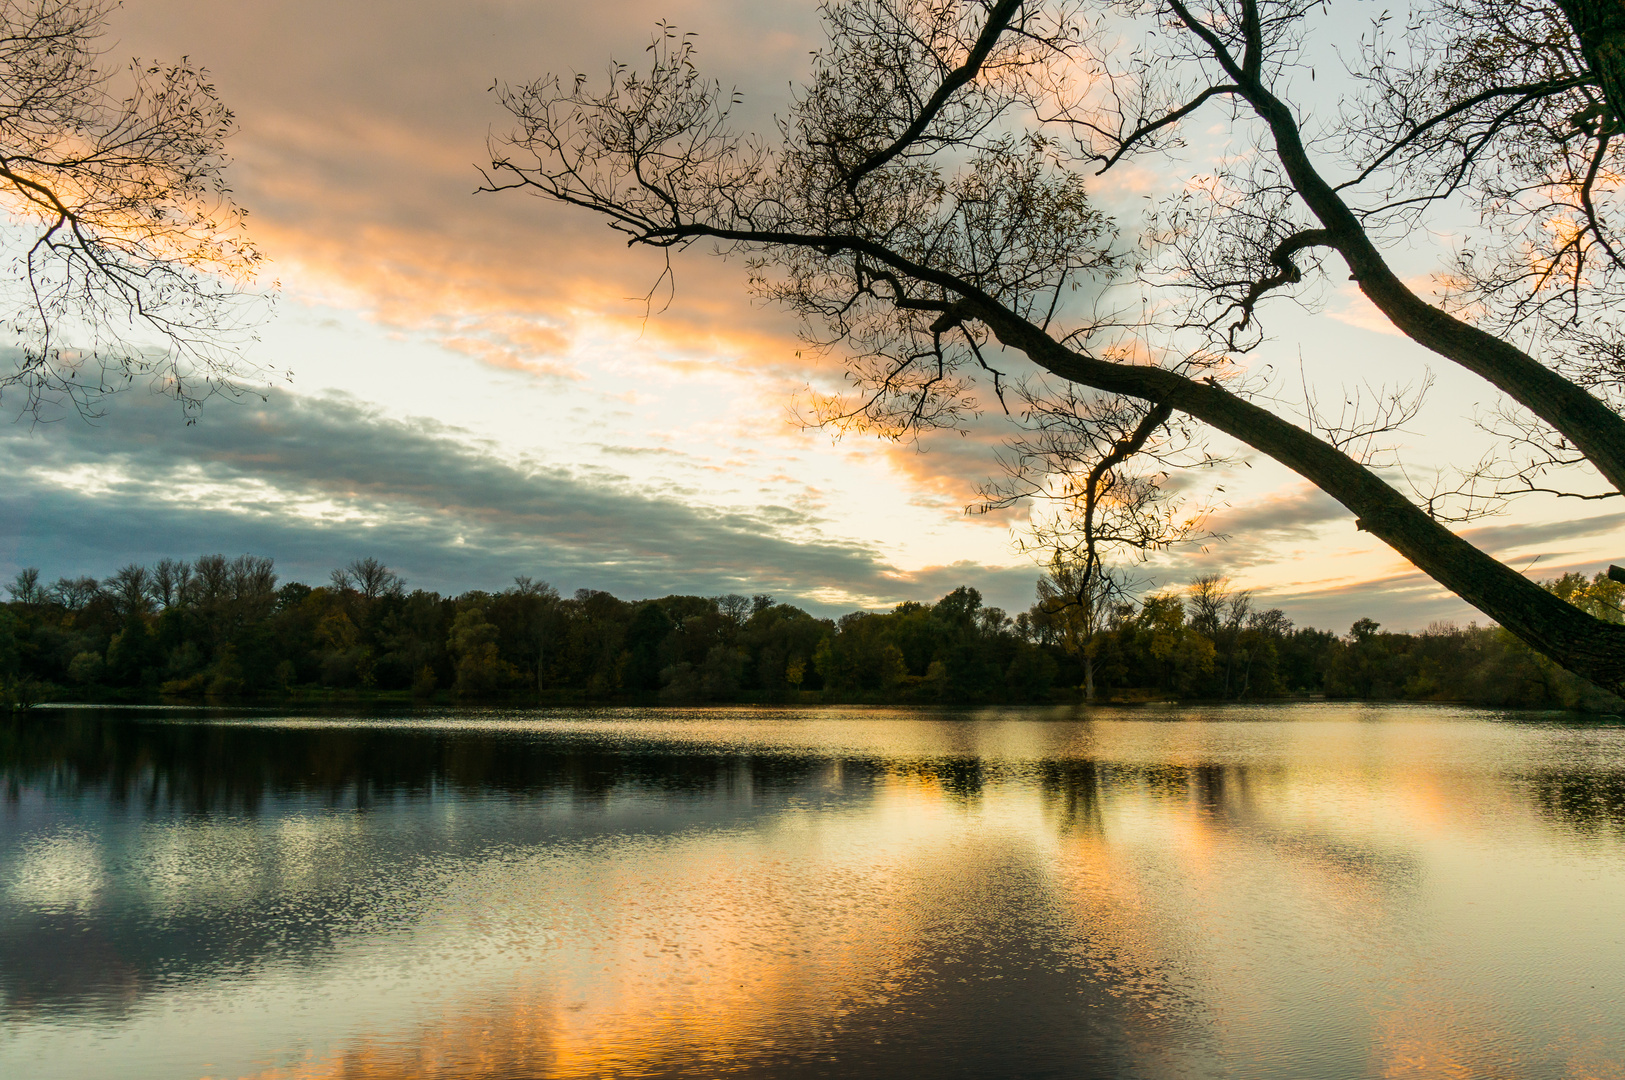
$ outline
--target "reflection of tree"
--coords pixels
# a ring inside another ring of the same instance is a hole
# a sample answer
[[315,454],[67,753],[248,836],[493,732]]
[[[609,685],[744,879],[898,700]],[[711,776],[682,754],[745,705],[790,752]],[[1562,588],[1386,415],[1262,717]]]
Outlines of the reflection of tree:
[[[11,718],[0,724],[0,782],[12,793],[27,784],[67,798],[96,795],[117,804],[171,812],[255,812],[277,799],[297,797],[336,807],[364,808],[385,797],[422,794],[443,786],[474,793],[494,791],[515,795],[566,793],[576,799],[598,800],[617,790],[703,793],[723,789],[742,767],[755,790],[803,785],[829,767],[817,759],[692,752],[628,753],[588,742],[513,737],[486,732],[425,728],[402,730],[385,725],[298,728],[233,725],[142,723],[72,713],[49,720]],[[866,774],[861,764],[843,769],[849,782],[858,783]]]
[[1083,833],[1104,837],[1104,824],[1101,811],[1103,795],[1100,769],[1096,761],[1047,761],[1041,764],[1038,773],[1039,788],[1045,799],[1047,809],[1054,817],[1055,827],[1062,833]]
[[[187,865],[185,890],[154,919],[149,892],[70,913],[0,904],[0,1000],[5,1010],[124,1014],[147,993],[183,980],[283,956],[309,962],[330,952],[357,921],[371,915],[397,919],[427,852],[472,854],[583,835],[677,834],[703,823],[774,812],[793,796],[818,791],[825,799],[867,789],[882,771],[875,763],[843,763],[831,793],[832,763],[825,759],[661,749],[523,738],[466,730],[402,730],[385,726],[309,728],[140,721],[92,712],[0,718],[0,821],[41,796],[51,805],[73,804],[84,826],[135,818],[174,827],[183,864],[222,855],[207,835],[216,827],[232,835],[235,875],[227,895],[211,897],[196,891],[209,870]],[[374,829],[363,844],[344,843],[325,849],[308,893],[290,895],[276,827],[315,808],[402,815],[403,828]],[[446,832],[417,814],[448,798],[482,799],[533,803],[536,813],[459,816]],[[151,832],[121,833],[116,824],[104,835],[112,846]],[[553,817],[539,813],[552,804],[564,812]],[[658,814],[649,812],[650,795],[660,798]],[[0,855],[16,855],[15,847],[0,843]]]
[[[783,851],[764,839],[740,839],[736,825],[759,816],[909,777],[965,806],[998,771],[971,754],[948,755],[894,768],[892,759],[690,751],[628,737],[611,746],[589,734],[518,738],[481,730],[322,729],[158,723],[80,713],[0,726],[0,784],[73,801],[85,828],[104,822],[107,851],[169,829],[123,829],[132,819],[171,827],[184,861],[226,854],[229,889],[208,893],[209,868],[191,865],[177,899],[138,888],[66,917],[0,907],[0,994],[14,1019],[46,1018],[90,1011],[105,1019],[152,1007],[154,996],[230,974],[237,986],[292,966],[318,983],[330,963],[342,972],[361,941],[370,957],[421,959],[418,918],[428,939],[456,951],[460,904],[483,901],[476,920],[533,919],[563,963],[531,965],[516,996],[509,981],[482,984],[477,1006],[406,1012],[405,1027],[346,1031],[343,1047],[301,1066],[301,1076],[542,1075],[550,1047],[564,1046],[576,1066],[601,1060],[651,1076],[691,1077],[697,1054],[751,1076],[823,1075],[828,1054],[859,1075],[995,1075],[1012,1062],[1060,1063],[1098,1075],[1132,1075],[1136,1043],[1194,1025],[1166,1013],[1166,997],[1122,992],[1117,975],[1072,962],[1070,940],[1047,901],[1041,854],[995,830],[864,851],[814,844],[812,852]],[[571,987],[568,999],[544,1000],[581,951],[646,935],[685,945],[655,958],[623,949],[613,977]],[[561,864],[615,887],[573,892]],[[308,814],[312,801],[346,809],[359,793],[369,814]],[[316,834],[308,856],[290,850],[286,837],[303,829]],[[655,897],[622,887],[629,878],[667,885]],[[571,909],[581,894],[601,896],[590,912]],[[650,859],[655,834],[675,857]],[[438,812],[460,792],[470,797],[452,814]],[[138,860],[124,859],[120,877],[139,877]],[[368,1016],[400,1023],[385,1003]]]
[[1530,778],[1529,785],[1533,800],[1547,818],[1587,835],[1611,831],[1625,836],[1625,772],[1575,772],[1543,772]]
[[987,767],[981,758],[938,758],[887,765],[887,774],[926,783],[936,787],[956,802],[963,803],[973,802],[981,796],[989,779]]
[[1215,821],[1238,820],[1252,816],[1244,801],[1251,771],[1248,766],[1232,764],[1131,764],[1085,760],[1043,762],[1038,773],[1038,783],[1062,831],[1083,831],[1103,835],[1102,807],[1113,798],[1144,789],[1163,799],[1192,804]]

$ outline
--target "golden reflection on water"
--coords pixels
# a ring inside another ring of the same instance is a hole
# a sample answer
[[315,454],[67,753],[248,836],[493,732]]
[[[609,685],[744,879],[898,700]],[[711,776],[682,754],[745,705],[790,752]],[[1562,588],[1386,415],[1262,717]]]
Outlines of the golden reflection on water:
[[[978,905],[943,880],[985,869],[961,841],[950,866],[929,867],[931,846],[953,842],[958,804],[939,779],[915,766],[900,767],[876,786],[870,844],[849,836],[830,846],[875,856],[877,847],[892,849],[881,862],[828,861],[864,880],[849,896],[869,894],[869,904],[821,905],[819,924],[764,923],[747,912],[790,908],[810,898],[741,873],[738,853],[684,851],[653,916],[666,930],[661,954],[621,955],[615,978],[578,989],[567,1006],[533,981],[509,990],[501,1003],[424,1021],[410,1031],[355,1039],[323,1061],[257,1074],[270,1080],[428,1076],[509,1076],[530,1068],[560,1078],[738,1070],[765,1057],[792,1031],[803,1050],[822,1035],[816,1020],[889,1003],[889,994],[923,974],[909,969],[921,947],[913,930],[975,915]],[[1148,793],[1118,800],[1100,828],[1055,838],[1048,830],[1032,831],[1034,800],[985,791],[977,814],[980,831],[998,833],[1001,850],[1024,843],[1045,858],[1076,963],[1110,984],[1127,1026],[1140,1026],[1142,1063],[1166,1057],[1154,1044],[1159,1020],[1204,1006],[1247,1034],[1225,1050],[1242,1060],[1281,1052],[1260,1036],[1282,1004],[1271,992],[1269,935],[1234,905],[1222,908],[1200,902],[1234,890],[1235,831],[1193,803],[1174,809]],[[1403,1001],[1375,1020],[1372,1058],[1382,1076],[1485,1076],[1499,1060],[1481,1035],[1495,1026],[1486,1015],[1467,1016],[1468,1002]],[[1341,857],[1333,845],[1312,834],[1277,851],[1291,866],[1289,904],[1328,907],[1337,920],[1355,924],[1375,918],[1392,877]],[[1443,796],[1425,773],[1415,789],[1395,788],[1379,814],[1387,827],[1436,836],[1444,830]],[[640,919],[625,911],[607,918],[599,933],[611,940],[636,939]],[[1171,864],[1150,875],[1137,857],[1143,845]],[[597,899],[637,893],[647,881],[622,880]],[[808,965],[812,957],[844,977],[819,979]],[[1617,1075],[1595,1059],[1573,1075]],[[713,912],[702,927],[683,925],[683,912]],[[1315,803],[1313,788],[1281,801],[1289,807]],[[1327,966],[1362,962],[1347,952]],[[1372,820],[1349,822],[1362,836]]]
[[[277,1066],[251,1074],[261,1080],[538,1075],[569,1077],[732,1072],[794,1048],[803,1057],[821,1042],[832,1044],[825,1060],[839,1062],[835,1042],[848,1015],[886,1011],[900,991],[927,973],[913,968],[946,958],[918,940],[922,929],[976,919],[981,898],[955,889],[982,853],[960,845],[947,860],[938,846],[954,840],[963,821],[940,780],[905,765],[876,784],[872,814],[830,829],[786,822],[779,831],[806,834],[816,870],[780,853],[796,843],[731,836],[687,840],[669,849],[648,850],[569,886],[562,909],[591,913],[590,945],[560,972],[520,976],[511,985],[462,988],[483,1001],[443,1004],[404,1030],[353,1034],[342,1045],[298,1065]],[[483,899],[525,904],[523,883],[487,880],[477,887]],[[995,806],[987,816],[996,830],[1016,824],[1009,807]]]
[[[177,976],[131,977],[114,1012],[51,1011],[44,997],[6,999],[0,1068],[6,1075],[251,1076],[268,1080],[425,1077],[763,1075],[985,1075],[1003,1061],[1006,1075],[1516,1076],[1624,1077],[1625,1029],[1614,1002],[1625,997],[1625,831],[1574,833],[1530,793],[1530,774],[1566,768],[1625,770],[1622,742],[1403,709],[1280,722],[1265,710],[1236,722],[1015,722],[820,715],[801,723],[711,713],[553,721],[547,730],[609,749],[552,787],[488,797],[428,784],[366,811],[301,807],[140,821],[125,833],[88,819],[40,826],[0,864],[8,910],[74,920],[133,956],[118,919],[205,926],[222,939],[260,927],[270,897],[292,934],[323,921],[320,939],[297,947],[275,940]],[[629,762],[644,770],[590,789],[581,777]],[[526,721],[497,715],[472,728],[510,738]]]

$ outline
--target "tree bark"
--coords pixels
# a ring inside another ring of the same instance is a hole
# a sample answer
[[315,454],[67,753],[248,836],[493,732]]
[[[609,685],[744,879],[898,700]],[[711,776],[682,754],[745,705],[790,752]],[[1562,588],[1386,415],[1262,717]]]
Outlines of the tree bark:
[[1597,81],[1608,107],[1612,127],[1618,129],[1625,120],[1625,4],[1618,0],[1557,0],[1557,5],[1564,13],[1579,40],[1584,57]]

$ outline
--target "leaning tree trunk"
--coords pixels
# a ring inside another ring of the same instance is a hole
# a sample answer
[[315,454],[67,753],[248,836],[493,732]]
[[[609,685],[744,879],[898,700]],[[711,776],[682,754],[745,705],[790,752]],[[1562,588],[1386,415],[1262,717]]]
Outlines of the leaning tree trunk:
[[1607,105],[1609,126],[1617,131],[1625,120],[1625,3],[1620,0],[1557,0],[1579,41],[1586,62],[1597,79]]
[[1105,361],[1071,350],[985,295],[966,304],[1004,344],[1017,349],[1054,374],[1079,384],[1171,406],[1265,453],[1322,489],[1354,514],[1357,527],[1381,539],[1432,578],[1474,606],[1541,653],[1607,691],[1625,696],[1625,626],[1604,622],[1567,603],[1445,528],[1377,475],[1328,442],[1210,381],[1197,381],[1167,369]]

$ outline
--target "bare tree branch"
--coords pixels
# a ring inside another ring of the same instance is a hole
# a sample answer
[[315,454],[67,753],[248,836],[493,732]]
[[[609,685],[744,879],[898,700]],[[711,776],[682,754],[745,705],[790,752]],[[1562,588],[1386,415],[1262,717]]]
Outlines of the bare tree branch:
[[10,247],[11,271],[0,290],[0,321],[16,360],[0,373],[0,394],[21,416],[58,401],[92,413],[100,396],[143,377],[190,409],[215,392],[239,393],[260,374],[241,357],[269,297],[246,292],[263,260],[243,230],[243,216],[225,184],[223,142],[235,123],[204,73],[187,65],[132,65],[122,80],[100,67],[99,40],[108,7],[98,0],[5,0],[0,3],[0,205],[9,220],[0,242]]
[[[1582,463],[1625,491],[1625,422],[1602,395],[1625,387],[1625,343],[1620,342],[1608,230],[1619,154],[1598,79],[1566,18],[1545,0],[1433,0],[1410,29],[1425,63],[1414,72],[1381,55],[1359,76],[1370,91],[1340,131],[1316,140],[1281,90],[1322,2],[1308,0],[1099,0],[1099,8],[1152,27],[1125,62],[1111,60],[1115,35],[1074,21],[1074,4],[1010,4],[1005,32],[993,32],[1008,7],[969,0],[846,0],[825,9],[832,38],[770,140],[741,136],[729,124],[733,99],[698,75],[691,42],[664,27],[644,73],[616,65],[601,92],[553,78],[502,92],[519,128],[493,149],[488,188],[521,189],[594,210],[632,242],[670,250],[704,239],[745,259],[754,291],[793,310],[817,353],[839,355],[853,396],[830,398],[819,419],[868,426],[894,439],[977,415],[976,379],[990,374],[1001,401],[1011,357],[1050,373],[1063,387],[1018,417],[1016,497],[1052,491],[1074,501],[1067,527],[1082,565],[1104,565],[1102,544],[1145,549],[1200,528],[1170,514],[1163,470],[1202,464],[1201,431],[1218,431],[1285,464],[1341,502],[1364,528],[1536,648],[1604,687],[1625,689],[1625,630],[1567,604],[1447,529],[1450,516],[1525,487],[1562,489],[1537,477]],[[1422,494],[1406,469],[1392,482],[1375,467],[1400,468],[1393,442],[1416,417],[1429,382],[1346,391],[1335,420],[1306,385],[1307,427],[1244,381],[1237,357],[1263,341],[1262,309],[1282,299],[1308,304],[1320,249],[1336,250],[1365,294],[1399,331],[1505,393],[1555,451],[1504,474],[1498,464],[1465,474],[1474,486]],[[1255,152],[1231,156],[1154,208],[1132,251],[1090,199],[1077,167],[1178,148],[1178,122],[1221,96]],[[1485,272],[1465,249],[1448,302],[1431,304],[1397,276],[1384,251],[1448,196],[1496,221],[1510,214],[1551,237],[1524,249],[1500,248]],[[1512,326],[1545,327],[1564,348],[1547,364],[1506,331]],[[1505,63],[1459,44],[1508,25]],[[1479,300],[1498,315],[1479,326],[1464,304]],[[976,53],[975,76],[956,80]]]

